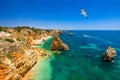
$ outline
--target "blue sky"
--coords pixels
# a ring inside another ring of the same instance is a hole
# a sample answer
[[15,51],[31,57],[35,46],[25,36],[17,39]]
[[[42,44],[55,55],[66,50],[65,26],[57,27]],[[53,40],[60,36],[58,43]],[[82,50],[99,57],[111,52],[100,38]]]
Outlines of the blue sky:
[[[1,5],[0,6],[0,25],[5,26],[28,26],[40,28],[55,29],[62,29],[87,30],[120,30],[120,4],[119,6],[120,0],[0,0]],[[89,18],[87,19],[85,19],[85,17],[81,15],[80,14],[80,8],[84,8],[87,13]]]

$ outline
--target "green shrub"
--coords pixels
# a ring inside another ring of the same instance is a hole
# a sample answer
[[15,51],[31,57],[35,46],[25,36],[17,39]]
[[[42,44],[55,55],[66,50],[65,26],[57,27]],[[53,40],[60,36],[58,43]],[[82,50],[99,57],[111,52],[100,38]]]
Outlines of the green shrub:
[[21,41],[18,37],[17,40],[17,41]]
[[12,39],[7,39],[9,38],[6,39],[4,40],[12,43],[15,41]]
[[39,31],[39,29],[33,28],[31,28],[32,31],[36,33],[40,32]]
[[1,25],[0,27],[0,31],[3,31],[3,27]]
[[44,30],[49,33],[51,31],[49,30]]
[[23,29],[32,29],[30,27],[26,26],[18,26],[13,29],[15,29],[19,32]]
[[9,59],[12,60],[13,58],[13,56],[9,53],[5,53],[7,54],[3,54]]

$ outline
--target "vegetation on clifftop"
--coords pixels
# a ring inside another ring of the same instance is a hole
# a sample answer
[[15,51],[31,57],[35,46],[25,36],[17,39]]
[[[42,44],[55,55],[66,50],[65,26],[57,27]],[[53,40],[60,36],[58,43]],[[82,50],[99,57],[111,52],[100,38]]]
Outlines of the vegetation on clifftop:
[[7,38],[4,40],[12,43],[15,41],[12,39]]

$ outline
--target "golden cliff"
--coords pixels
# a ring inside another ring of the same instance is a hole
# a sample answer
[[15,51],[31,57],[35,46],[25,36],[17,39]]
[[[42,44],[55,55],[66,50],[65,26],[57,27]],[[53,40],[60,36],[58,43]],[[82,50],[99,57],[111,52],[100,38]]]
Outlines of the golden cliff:
[[[51,30],[42,30],[33,28],[25,27],[8,28],[6,28],[2,27],[0,33],[0,80],[22,80],[22,79],[27,72],[36,64],[37,60],[41,57],[45,57],[50,55],[46,54],[45,50],[41,49],[43,50],[37,48],[35,44],[34,46],[34,40],[39,39],[40,39],[44,36],[45,38],[45,36],[54,35],[51,33],[55,33]],[[42,33],[43,32],[45,33]]]

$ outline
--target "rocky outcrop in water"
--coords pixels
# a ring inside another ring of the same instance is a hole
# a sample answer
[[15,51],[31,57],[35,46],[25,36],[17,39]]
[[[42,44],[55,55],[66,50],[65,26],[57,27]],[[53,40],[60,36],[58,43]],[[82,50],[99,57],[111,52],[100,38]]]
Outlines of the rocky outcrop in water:
[[106,49],[106,53],[105,51],[103,55],[103,60],[106,61],[112,61],[113,59],[116,55],[116,51],[114,49],[114,47],[113,49],[110,45],[107,50]]
[[72,37],[73,33],[68,33],[70,37],[71,35]]
[[50,47],[52,51],[57,50],[68,50],[69,49],[67,45],[61,41],[59,37],[58,36],[54,36],[53,40],[51,44],[51,47]]

